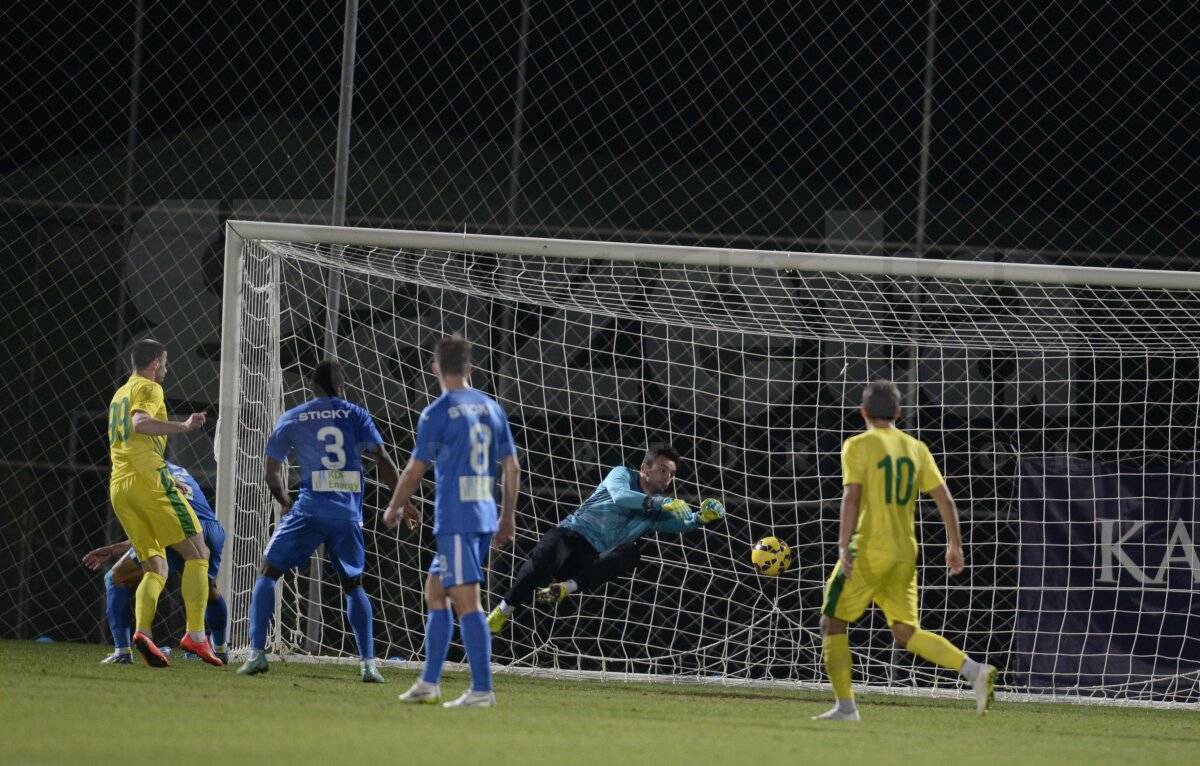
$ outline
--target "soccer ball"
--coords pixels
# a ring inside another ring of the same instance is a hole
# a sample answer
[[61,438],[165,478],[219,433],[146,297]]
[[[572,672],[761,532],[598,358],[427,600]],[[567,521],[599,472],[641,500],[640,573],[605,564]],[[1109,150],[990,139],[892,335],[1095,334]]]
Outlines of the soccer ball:
[[787,543],[773,536],[769,536],[762,539],[753,546],[750,557],[753,565],[762,575],[773,577],[781,574],[790,568],[792,561],[791,550]]

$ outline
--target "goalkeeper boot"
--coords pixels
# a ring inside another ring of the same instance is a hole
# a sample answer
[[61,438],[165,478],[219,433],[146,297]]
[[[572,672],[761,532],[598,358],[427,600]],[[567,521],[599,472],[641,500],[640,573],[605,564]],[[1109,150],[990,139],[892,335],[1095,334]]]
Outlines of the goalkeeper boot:
[[269,672],[269,666],[265,652],[261,651],[257,651],[237,670],[238,674],[249,676]]
[[501,632],[506,625],[510,618],[499,607],[495,607],[488,615],[486,621],[490,633],[497,634]]
[[386,682],[373,661],[369,662],[360,662],[361,678],[363,683],[373,683],[382,684]]
[[858,710],[846,711],[836,705],[834,708],[820,715],[812,716],[812,720],[860,721],[860,716]]
[[493,707],[496,703],[494,693],[490,691],[482,692],[468,690],[455,700],[443,704],[444,709],[445,708]]
[[561,583],[553,583],[547,587],[538,589],[535,593],[535,598],[538,603],[549,606],[555,606],[562,603],[569,595],[565,585]]
[[216,667],[221,667],[225,664],[221,659],[214,654],[210,643],[207,638],[201,642],[193,640],[189,635],[185,634],[180,642],[180,647],[185,650],[192,653],[205,662]]
[[399,701],[403,703],[420,704],[438,704],[441,698],[440,691],[440,686],[437,684],[431,684],[419,679],[406,691],[398,696]]
[[129,665],[133,664],[132,655],[129,651],[123,652],[116,650],[113,654],[107,657],[100,662],[101,665]]
[[159,649],[148,635],[140,631],[136,631],[133,637],[133,645],[143,657],[150,667],[158,668],[169,667],[170,663],[164,652]]
[[996,667],[986,664],[981,664],[977,675],[971,685],[977,702],[977,715],[981,716],[987,713],[994,702],[995,686],[998,672]]

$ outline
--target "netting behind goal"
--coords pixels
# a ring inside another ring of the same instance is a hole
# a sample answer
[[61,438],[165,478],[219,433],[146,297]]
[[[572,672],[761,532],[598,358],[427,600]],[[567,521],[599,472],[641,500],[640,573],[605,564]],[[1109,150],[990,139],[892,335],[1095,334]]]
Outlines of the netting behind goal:
[[[663,534],[643,540],[643,561],[633,575],[552,609],[523,609],[493,645],[498,664],[566,675],[807,685],[824,682],[817,619],[824,581],[836,555],[841,443],[863,427],[856,408],[863,384],[880,375],[901,382],[907,394],[902,426],[929,444],[960,504],[968,571],[949,579],[942,564],[943,530],[931,503],[920,509],[922,625],[1002,668],[1003,691],[1119,702],[1193,703],[1200,699],[1200,623],[1191,584],[1200,579],[1196,548],[1196,414],[1200,406],[1200,297],[1194,289],[1136,286],[1137,274],[1109,270],[1116,286],[1105,286],[1096,271],[769,253],[746,253],[442,235],[369,234],[296,226],[293,241],[280,241],[280,230],[231,223],[219,442],[221,491],[231,532],[228,572],[234,647],[245,646],[249,591],[278,513],[262,482],[262,446],[278,413],[306,399],[305,374],[324,353],[330,268],[345,279],[335,336],[338,356],[347,367],[348,397],[371,411],[399,462],[409,457],[419,412],[438,392],[429,365],[433,341],[459,331],[475,344],[473,385],[497,398],[509,413],[525,470],[515,546],[492,556],[484,607],[493,607],[537,539],[575,509],[613,465],[636,466],[647,441],[667,439],[684,454],[675,492],[688,500],[721,497],[730,513],[724,522],[681,536]],[[380,657],[420,660],[423,637],[422,581],[432,553],[429,524],[419,535],[388,531],[377,518],[388,496],[371,470],[364,515]],[[308,571],[287,576],[271,642],[275,652],[331,657],[355,655],[337,584],[316,558]],[[874,610],[851,630],[856,682],[903,693],[954,693],[958,678],[894,648],[881,615]],[[765,535],[778,535],[795,550],[795,567],[780,578],[762,578],[748,564],[751,544]],[[428,516],[432,511],[432,471],[417,499]]]

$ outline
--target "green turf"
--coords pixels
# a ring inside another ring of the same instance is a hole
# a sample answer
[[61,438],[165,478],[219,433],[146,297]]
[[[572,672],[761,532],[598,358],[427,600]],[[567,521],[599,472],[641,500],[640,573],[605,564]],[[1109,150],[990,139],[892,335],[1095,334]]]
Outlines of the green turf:
[[[143,666],[98,666],[106,650],[95,646],[0,642],[0,722],[0,763],[154,763],[228,766],[239,763],[557,765],[584,763],[643,764],[951,763],[956,764],[1071,764],[1192,763],[1200,752],[1200,714],[1195,711],[1128,709],[1060,704],[1000,703],[991,715],[978,720],[969,702],[883,697],[860,697],[863,721],[856,723],[811,722],[808,717],[829,707],[826,694],[710,687],[554,681],[502,676],[495,679],[499,706],[489,710],[445,710],[431,706],[403,706],[394,699],[416,677],[413,671],[386,671],[388,685],[362,685],[355,666],[274,663],[268,675],[249,678],[182,659],[167,671]],[[449,674],[442,688],[451,697],[466,687],[466,675]],[[138,726],[144,709],[149,709],[150,727]]]

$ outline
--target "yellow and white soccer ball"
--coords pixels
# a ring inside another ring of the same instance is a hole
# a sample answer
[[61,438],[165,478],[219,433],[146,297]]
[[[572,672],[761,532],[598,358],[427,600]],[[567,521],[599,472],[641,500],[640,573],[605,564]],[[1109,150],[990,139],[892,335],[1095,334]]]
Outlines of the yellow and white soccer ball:
[[792,563],[792,555],[789,545],[773,535],[762,539],[753,546],[750,557],[752,563],[760,574],[771,577],[777,576],[788,570]]

